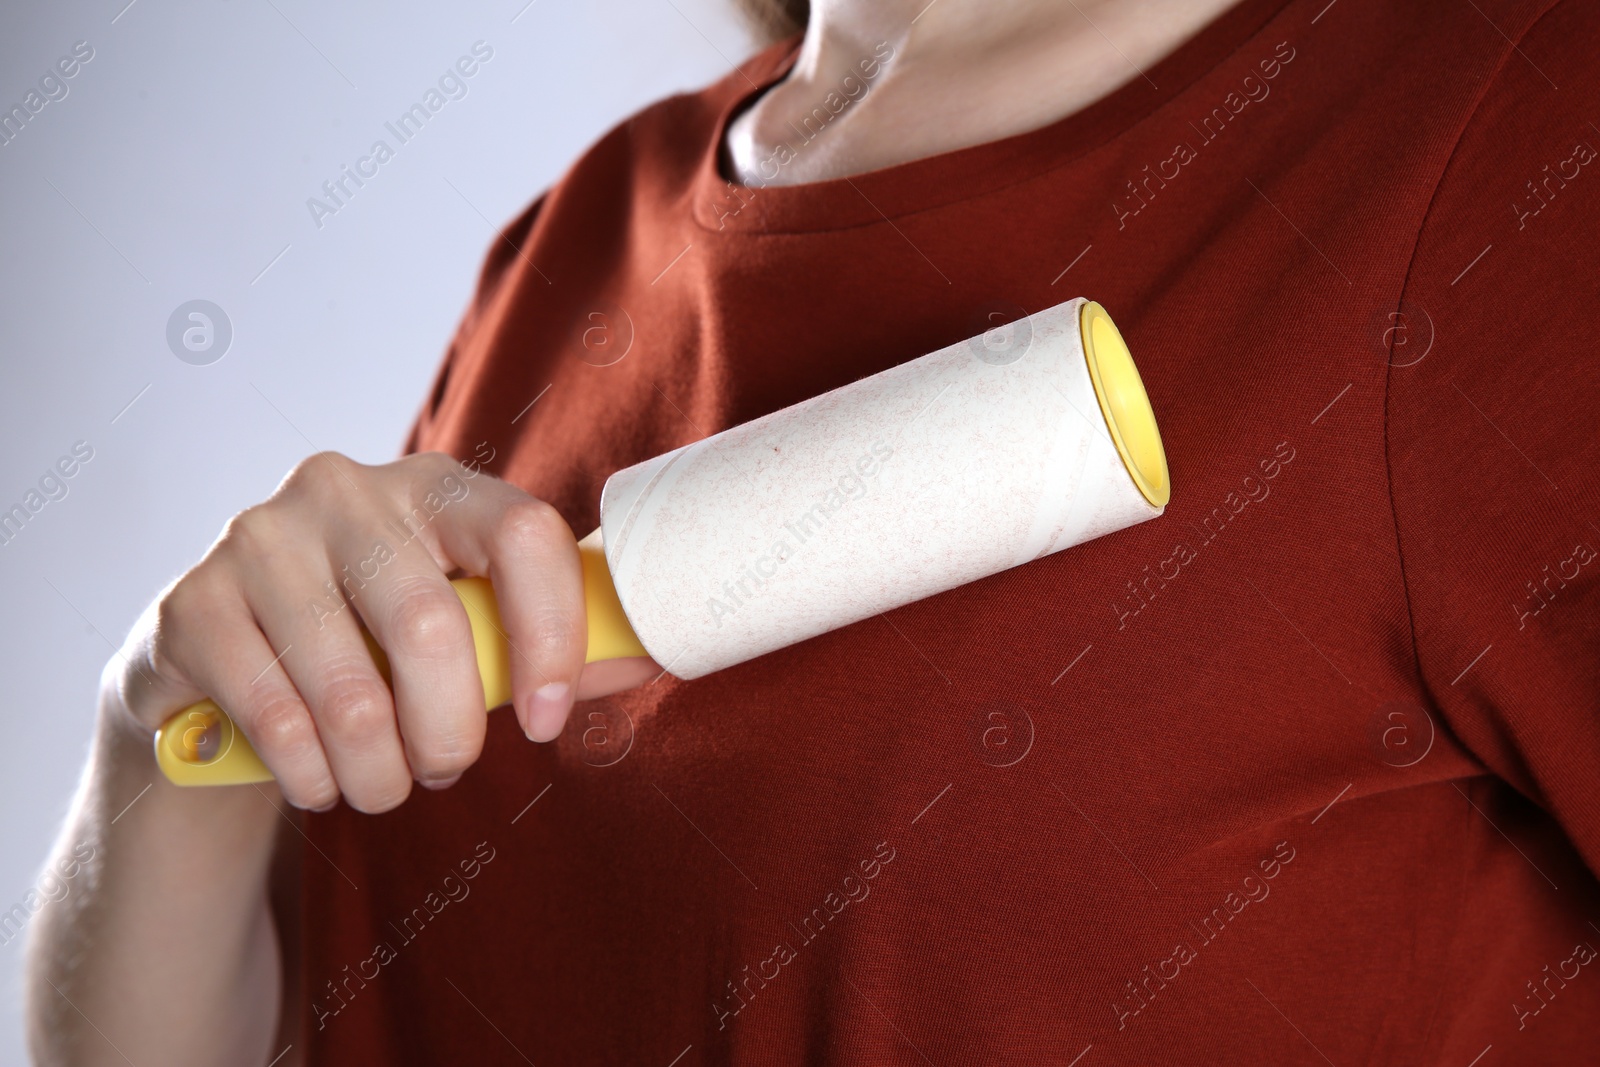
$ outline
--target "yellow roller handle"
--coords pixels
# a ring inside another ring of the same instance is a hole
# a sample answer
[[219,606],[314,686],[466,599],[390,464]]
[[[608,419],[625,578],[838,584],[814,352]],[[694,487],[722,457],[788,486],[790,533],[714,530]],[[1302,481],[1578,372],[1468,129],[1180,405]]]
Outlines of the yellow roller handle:
[[[272,780],[274,776],[230,718],[213,700],[205,699],[176,713],[157,731],[154,738],[156,761],[168,779],[179,786],[244,784]],[[647,655],[622,610],[601,547],[587,538],[580,545],[588,628],[586,662]],[[484,578],[463,578],[450,583],[466,608],[470,620],[487,710],[499,707],[511,700],[510,653],[491,583]],[[364,629],[363,636],[386,683],[391,679],[386,655]]]

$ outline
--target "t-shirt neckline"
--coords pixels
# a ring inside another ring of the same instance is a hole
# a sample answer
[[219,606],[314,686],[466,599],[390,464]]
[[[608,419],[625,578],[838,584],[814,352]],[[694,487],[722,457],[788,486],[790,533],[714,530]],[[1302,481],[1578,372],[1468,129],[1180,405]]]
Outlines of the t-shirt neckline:
[[1244,0],[1228,9],[1157,64],[1098,101],[1041,128],[843,178],[783,186],[746,186],[728,179],[722,171],[722,149],[730,123],[772,85],[785,77],[799,56],[801,36],[793,36],[752,57],[722,83],[729,89],[696,165],[691,205],[695,221],[704,229],[740,233],[801,233],[845,229],[886,221],[968,199],[1028,180],[1081,158],[1132,129],[1184,95],[1258,35],[1296,0]]

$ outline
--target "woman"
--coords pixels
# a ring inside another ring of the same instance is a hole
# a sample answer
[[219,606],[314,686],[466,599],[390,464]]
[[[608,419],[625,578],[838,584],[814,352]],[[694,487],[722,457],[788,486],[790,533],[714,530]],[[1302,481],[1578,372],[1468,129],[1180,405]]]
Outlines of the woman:
[[[805,24],[704,91],[662,101],[610,132],[501,236],[401,461],[378,467],[313,456],[161,597],[107,669],[96,749],[63,844],[94,843],[92,891],[39,919],[30,986],[33,1039],[41,1063],[831,1062],[1584,1063],[1600,1026],[1600,978],[1585,977],[1600,942],[1600,593],[1595,282],[1600,16],[1578,0],[1102,2],[829,0],[792,16]],[[1165,518],[690,683],[638,658],[585,669],[575,536],[595,527],[600,483],[612,471],[979,332],[996,306],[1034,312],[1083,293],[1107,305],[1130,340],[1159,416],[1178,490]],[[202,693],[230,708],[279,779],[274,787],[182,792],[159,780],[112,832],[109,819],[150,777],[149,730]],[[514,714],[482,714],[466,619],[445,582],[457,570],[493,578],[514,644]],[[470,490],[335,610],[306,609],[434,484],[473,473]],[[361,645],[359,619],[395,663],[392,700]]]

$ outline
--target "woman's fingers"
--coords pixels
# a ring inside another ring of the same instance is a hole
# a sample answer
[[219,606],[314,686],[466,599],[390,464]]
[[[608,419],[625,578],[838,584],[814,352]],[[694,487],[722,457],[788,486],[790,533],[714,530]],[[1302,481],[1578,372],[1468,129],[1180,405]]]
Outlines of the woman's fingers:
[[[160,602],[157,628],[143,644],[148,653],[139,657],[126,690],[136,697],[129,705],[140,720],[165,718],[174,704],[185,706],[209,694],[230,716],[274,774],[287,801],[302,808],[321,809],[337,801],[341,792],[326,758],[311,713],[283,667],[284,652],[274,650],[229,574],[216,567],[198,567],[178,582]],[[158,698],[144,680],[165,679]],[[205,722],[177,723],[179,729],[203,729]],[[156,708],[144,709],[147,698],[155,697]]]
[[425,786],[438,787],[456,778],[479,757],[486,731],[486,711],[470,623],[463,606],[446,578],[425,552],[402,551],[353,597],[367,628],[387,654],[390,665],[395,707],[406,759],[414,777]]
[[[399,805],[409,794],[412,776],[397,727],[392,695],[369,651],[353,611],[348,610],[323,619],[320,626],[303,610],[286,612],[283,600],[262,597],[253,589],[251,605],[273,645],[284,652],[280,664],[308,709],[328,764],[345,799],[359,811],[382,812]],[[302,595],[301,604],[310,603],[306,586],[290,587]],[[280,769],[265,752],[261,754],[276,775]],[[256,735],[246,726],[253,743]]]
[[227,650],[209,659],[201,669],[203,687],[229,715],[273,773],[287,801],[299,808],[324,809],[339,800],[341,789],[330,766],[309,708],[254,619],[242,612],[229,627],[230,637],[218,644]]
[[[439,551],[453,564],[473,574],[487,575],[493,584],[504,634],[509,644],[513,701],[520,724],[531,739],[546,741],[558,736],[570,711],[584,664],[587,636],[580,557],[572,530],[553,507],[496,478],[483,475],[461,480],[462,492],[429,526]],[[412,488],[418,493],[439,477],[433,473]]]
[[[413,779],[436,788],[454,779],[478,758],[485,733],[485,708],[470,624],[434,553],[417,538],[435,500],[450,499],[416,485],[408,473],[442,465],[417,459],[383,468],[368,468],[342,460],[309,469],[298,490],[312,506],[355,508],[345,522],[329,524],[325,532],[325,554],[316,573],[332,575],[319,595],[284,598],[275,594],[259,610],[278,614],[266,631],[291,642],[296,634],[319,650],[297,666],[307,673],[294,676],[314,715],[330,759],[352,805],[364,810],[384,810],[403,800]],[[360,631],[363,625],[387,655],[392,689],[373,690],[383,684]],[[299,600],[324,602],[317,611],[301,610]]]
[[[327,589],[333,572],[316,541],[300,536],[281,511],[265,506],[246,510],[231,523],[220,545],[233,557],[251,561],[250,570],[237,569],[241,577],[239,598],[278,657],[274,670],[282,671],[308,710],[323,756],[344,797],[358,810],[378,813],[398,805],[409,793],[412,778],[400,741],[391,694],[367,647],[355,612]],[[284,772],[270,751],[257,750],[276,776]],[[254,745],[259,737],[249,720],[239,722]],[[235,709],[218,697],[218,702],[233,715]]]

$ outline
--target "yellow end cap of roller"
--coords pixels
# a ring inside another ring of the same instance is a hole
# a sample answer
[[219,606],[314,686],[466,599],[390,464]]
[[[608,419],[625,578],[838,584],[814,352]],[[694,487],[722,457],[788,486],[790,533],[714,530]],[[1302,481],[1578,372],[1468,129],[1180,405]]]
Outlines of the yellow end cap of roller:
[[1135,485],[1150,504],[1162,508],[1170,500],[1171,488],[1168,466],[1155,415],[1127,345],[1106,310],[1095,301],[1086,301],[1079,314],[1082,342],[1093,387],[1114,444]]

